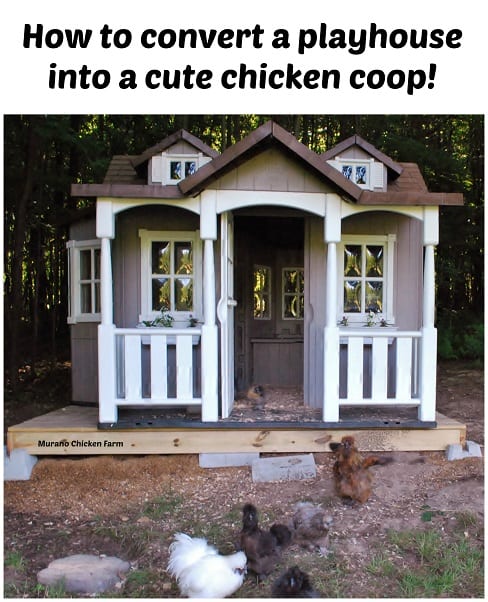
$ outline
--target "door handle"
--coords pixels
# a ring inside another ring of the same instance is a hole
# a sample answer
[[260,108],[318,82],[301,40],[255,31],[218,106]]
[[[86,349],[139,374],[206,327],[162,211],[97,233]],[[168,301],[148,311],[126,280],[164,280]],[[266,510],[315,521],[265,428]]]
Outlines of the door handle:
[[230,307],[235,307],[239,304],[238,303],[236,300],[232,299],[229,298],[227,301],[227,306]]

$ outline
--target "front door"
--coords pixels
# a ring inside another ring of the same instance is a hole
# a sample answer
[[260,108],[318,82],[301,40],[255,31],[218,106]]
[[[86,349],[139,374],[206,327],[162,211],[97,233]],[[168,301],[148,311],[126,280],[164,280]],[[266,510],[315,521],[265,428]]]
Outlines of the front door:
[[304,219],[287,210],[286,215],[247,216],[241,215],[235,217],[236,255],[236,296],[239,302],[236,319],[235,351],[237,384],[239,390],[244,390],[252,384],[275,386],[303,386],[303,369],[305,289],[304,254]]

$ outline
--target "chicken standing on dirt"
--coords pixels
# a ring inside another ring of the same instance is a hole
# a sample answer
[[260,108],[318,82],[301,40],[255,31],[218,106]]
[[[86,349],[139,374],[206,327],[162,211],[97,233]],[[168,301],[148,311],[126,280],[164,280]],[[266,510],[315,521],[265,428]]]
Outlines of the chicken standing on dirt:
[[245,504],[243,508],[243,518],[242,529],[240,535],[240,542],[242,550],[244,551],[248,560],[248,569],[252,571],[259,577],[270,574],[275,568],[281,557],[283,547],[289,544],[291,539],[291,533],[288,527],[282,524],[273,524],[268,531],[261,529],[258,524],[258,513],[256,507],[251,504]]
[[183,533],[177,533],[169,549],[170,555],[168,566],[168,572],[177,580],[178,586],[182,595],[191,598],[224,598],[231,595],[241,587],[246,573],[246,555],[241,551],[225,556],[219,554],[218,550],[202,538],[193,538]]
[[320,598],[321,594],[314,589],[310,582],[309,576],[304,572],[300,570],[298,566],[294,566],[285,571],[274,583],[272,589],[272,595],[276,598]]
[[363,459],[358,452],[353,436],[344,436],[340,443],[334,442],[329,444],[331,450],[335,453],[337,458],[334,464],[333,471],[336,491],[341,498],[350,503],[358,502],[363,503],[368,500],[372,492],[372,476],[368,469],[372,466],[377,465],[384,465],[392,462],[392,457],[369,456]]
[[329,529],[333,521],[332,516],[328,513],[319,505],[308,502],[299,502],[294,507],[294,513],[291,522],[291,526],[293,538],[293,542],[310,551],[314,551],[318,550],[321,556],[326,556],[329,552],[328,548],[329,540]]

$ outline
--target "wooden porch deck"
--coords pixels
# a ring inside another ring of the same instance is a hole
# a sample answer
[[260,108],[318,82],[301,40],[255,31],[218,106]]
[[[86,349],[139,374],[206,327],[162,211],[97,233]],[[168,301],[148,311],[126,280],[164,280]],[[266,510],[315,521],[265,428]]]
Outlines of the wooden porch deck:
[[63,408],[26,421],[8,428],[7,437],[8,452],[22,447],[31,455],[90,455],[113,454],[173,454],[251,452],[272,453],[308,453],[329,451],[328,441],[340,439],[345,434],[354,434],[362,451],[444,451],[449,444],[463,444],[466,436],[466,425],[438,413],[435,427],[430,428],[400,425],[394,428],[377,426],[361,426],[346,423],[331,427],[317,422],[291,424],[278,422],[212,423],[190,422],[161,427],[98,429],[98,408],[70,405]]

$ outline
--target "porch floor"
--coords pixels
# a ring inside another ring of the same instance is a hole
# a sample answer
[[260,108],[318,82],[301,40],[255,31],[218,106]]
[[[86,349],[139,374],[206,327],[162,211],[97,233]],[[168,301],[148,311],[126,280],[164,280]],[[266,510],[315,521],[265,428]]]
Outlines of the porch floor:
[[329,451],[328,442],[349,434],[354,434],[362,451],[444,451],[449,444],[463,444],[466,436],[466,425],[438,413],[434,425],[419,424],[416,418],[416,408],[407,408],[386,414],[372,408],[362,409],[342,408],[340,422],[332,425],[320,421],[319,412],[296,404],[292,407],[285,403],[287,397],[296,399],[292,391],[282,392],[273,401],[268,396],[262,409],[256,409],[251,402],[243,399],[236,402],[231,417],[216,423],[202,423],[200,414],[175,410],[162,414],[159,410],[139,411],[130,415],[128,411],[121,411],[117,428],[101,429],[98,424],[98,411],[97,407],[71,405],[10,427],[7,433],[7,450],[22,448],[32,455],[162,454],[254,452],[267,453],[308,453]]

